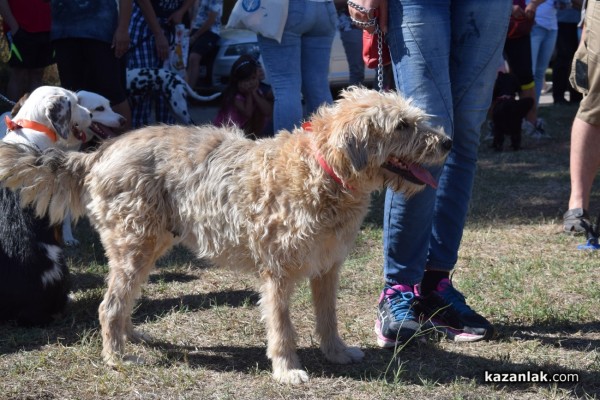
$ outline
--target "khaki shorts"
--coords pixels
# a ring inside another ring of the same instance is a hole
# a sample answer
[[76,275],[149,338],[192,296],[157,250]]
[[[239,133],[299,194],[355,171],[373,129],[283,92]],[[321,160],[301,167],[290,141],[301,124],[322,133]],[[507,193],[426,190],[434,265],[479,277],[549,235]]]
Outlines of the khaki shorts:
[[584,95],[576,117],[592,125],[600,126],[600,1],[593,0],[588,2],[586,12],[584,30],[585,28],[585,40],[581,41],[573,59],[570,78],[570,83],[576,90]]

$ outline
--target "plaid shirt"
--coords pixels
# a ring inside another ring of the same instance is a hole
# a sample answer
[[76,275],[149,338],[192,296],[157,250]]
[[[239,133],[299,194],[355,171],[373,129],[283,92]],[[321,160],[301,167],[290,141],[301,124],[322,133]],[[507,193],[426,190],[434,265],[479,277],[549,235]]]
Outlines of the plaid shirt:
[[[158,58],[154,36],[145,20],[141,10],[135,1],[134,3],[129,27],[129,31],[131,42],[131,46],[128,55],[128,68],[162,68],[163,62]],[[156,104],[155,113],[156,122],[161,122],[169,124],[175,123],[175,119],[170,110],[168,102],[162,95],[155,95],[150,98],[139,96],[135,98],[131,98],[132,110],[132,126],[135,128],[147,125],[149,124],[152,111],[151,107],[154,99]],[[159,3],[164,4],[163,10],[168,8],[169,12],[157,12],[157,15],[168,15],[165,17],[158,17],[159,21],[163,27],[167,26],[166,21],[169,15],[175,10],[182,5],[183,0],[164,0]],[[173,32],[170,30],[164,30],[166,36],[170,43],[173,39]]]

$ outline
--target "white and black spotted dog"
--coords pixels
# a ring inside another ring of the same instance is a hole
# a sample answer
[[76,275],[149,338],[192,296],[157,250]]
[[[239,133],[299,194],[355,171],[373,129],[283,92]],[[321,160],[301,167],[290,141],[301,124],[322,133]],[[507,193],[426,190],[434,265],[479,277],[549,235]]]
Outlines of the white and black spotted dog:
[[[15,320],[22,325],[41,325],[50,322],[55,314],[62,312],[68,300],[69,285],[69,274],[62,251],[61,225],[51,226],[47,218],[37,218],[35,209],[31,208],[22,209],[20,205],[21,198],[29,195],[27,189],[21,190],[18,194],[3,187],[0,181],[0,321]],[[3,141],[37,148],[43,151],[53,147],[69,148],[77,145],[81,139],[84,131],[91,125],[92,118],[90,111],[78,104],[78,99],[75,93],[59,87],[43,86],[33,91],[23,103],[20,109],[13,118],[7,118],[6,123],[8,129]],[[52,203],[52,199],[48,197],[47,202]]]
[[215,99],[222,94],[218,93],[208,96],[203,96],[196,93],[182,77],[177,74],[165,69],[157,68],[134,68],[127,71],[127,88],[129,96],[133,97],[146,96],[156,93],[160,93],[167,99],[171,110],[179,122],[183,124],[189,125],[194,123],[189,113],[187,99],[190,97],[198,101],[207,102]]

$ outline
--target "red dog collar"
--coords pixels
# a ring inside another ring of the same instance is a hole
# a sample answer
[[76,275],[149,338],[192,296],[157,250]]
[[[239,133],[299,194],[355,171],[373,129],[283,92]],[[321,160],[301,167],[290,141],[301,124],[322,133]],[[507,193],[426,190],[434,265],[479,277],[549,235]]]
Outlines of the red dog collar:
[[[314,145],[314,149],[315,157],[320,165],[331,178],[337,183],[346,189],[354,190],[354,187],[350,186],[339,177],[323,157],[322,155]],[[300,126],[306,131],[312,132],[312,126],[310,122],[305,122]]]

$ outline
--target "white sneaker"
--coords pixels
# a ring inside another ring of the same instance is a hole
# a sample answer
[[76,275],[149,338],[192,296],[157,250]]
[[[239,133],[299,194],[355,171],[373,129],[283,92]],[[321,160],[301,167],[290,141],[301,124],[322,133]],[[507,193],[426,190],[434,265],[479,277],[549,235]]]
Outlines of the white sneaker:
[[530,122],[526,120],[523,120],[522,125],[522,130],[523,134],[532,138],[536,140],[546,140],[552,138],[545,131],[545,125],[544,121],[539,117],[536,121],[535,125]]

